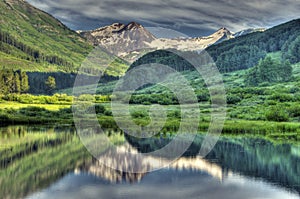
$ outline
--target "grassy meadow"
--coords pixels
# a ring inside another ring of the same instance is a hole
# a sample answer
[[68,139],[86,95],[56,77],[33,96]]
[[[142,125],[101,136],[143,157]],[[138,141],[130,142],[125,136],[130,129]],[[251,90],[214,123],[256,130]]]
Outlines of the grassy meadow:
[[[237,71],[223,74],[223,79],[226,92],[227,104],[227,108],[221,111],[226,111],[226,119],[222,133],[229,135],[257,135],[280,141],[289,141],[298,142],[300,138],[300,103],[300,64],[293,64],[293,77],[289,82],[262,83],[257,86],[249,86],[245,85],[245,78],[247,78],[247,70]],[[96,116],[103,128],[110,128],[119,130],[111,111],[111,100],[116,99],[122,102],[122,96],[118,96],[112,93],[115,85],[117,81],[113,81],[106,84],[101,84],[97,85],[97,91],[96,95],[84,94],[76,97],[72,96],[72,89],[61,90],[52,96],[41,95],[37,96],[26,94],[12,94],[0,96],[0,120],[2,124],[74,124],[72,108],[83,112],[78,119],[85,121],[91,114],[96,112]],[[168,86],[177,84],[176,79],[171,75],[161,84],[148,86],[138,90],[131,96],[129,107],[132,121],[139,126],[144,128],[152,122],[149,111],[153,104],[160,105],[166,112],[167,118],[165,124],[163,118],[156,118],[157,125],[163,126],[159,134],[171,134],[178,131],[181,121],[181,114],[183,109],[190,113],[194,113],[200,110],[200,114],[199,118],[192,118],[187,121],[188,125],[199,123],[199,132],[204,132],[208,129],[211,119],[211,104],[209,92],[203,80],[196,71],[185,71],[180,74],[186,78],[194,90],[200,104],[185,104],[180,106],[176,97],[170,90],[166,89]],[[84,93],[90,93],[93,86],[86,86],[79,89]],[[281,54],[279,52],[268,54],[274,59],[280,59]]]

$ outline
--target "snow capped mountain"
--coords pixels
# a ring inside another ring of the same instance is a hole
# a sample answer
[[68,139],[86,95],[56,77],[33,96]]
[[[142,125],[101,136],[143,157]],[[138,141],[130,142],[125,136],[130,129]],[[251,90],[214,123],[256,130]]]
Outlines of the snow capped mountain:
[[95,30],[87,31],[79,31],[78,33],[86,38],[95,45],[99,45],[103,47],[112,53],[128,61],[132,61],[144,53],[148,52],[152,50],[165,49],[174,49],[186,51],[197,51],[205,49],[209,46],[247,33],[252,31],[248,30],[234,34],[224,27],[221,28],[211,35],[204,37],[186,38],[188,37],[170,38],[157,38],[145,28],[142,25],[135,22],[132,22],[126,25],[119,23],[115,23],[111,25],[99,28]]
[[125,53],[126,54],[136,50],[142,49],[149,48],[149,44],[156,39],[152,34],[141,25],[134,22],[132,22],[126,25],[119,23],[115,23],[111,25],[99,28],[95,30],[83,32],[84,31],[78,32],[83,36],[95,45],[99,45],[105,48],[112,53],[116,55],[120,56]]
[[211,45],[228,39],[233,38],[231,33],[226,28],[222,28],[218,30],[218,31],[211,35],[206,37],[185,38],[180,38],[168,39],[162,38],[155,40],[149,44],[152,48],[163,49],[169,49],[171,48],[179,50],[188,51],[196,51],[204,49]]

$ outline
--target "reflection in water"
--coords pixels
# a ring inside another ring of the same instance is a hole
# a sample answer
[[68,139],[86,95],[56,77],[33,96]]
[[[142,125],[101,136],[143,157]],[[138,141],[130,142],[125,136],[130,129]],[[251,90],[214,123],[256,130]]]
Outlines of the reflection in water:
[[[182,158],[172,164],[167,168],[150,173],[144,172],[130,174],[108,168],[102,165],[103,161],[113,162],[108,150],[106,153],[102,153],[101,162],[92,158],[84,148],[75,133],[73,128],[35,128],[14,126],[10,127],[0,128],[0,140],[2,144],[0,162],[2,166],[0,170],[0,192],[1,198],[50,198],[126,198],[195,198],[216,199],[220,198],[229,199],[293,199],[299,198],[299,192],[300,156],[299,147],[287,144],[280,144],[276,145],[267,141],[259,139],[235,138],[222,138],[211,153],[204,160],[196,155],[201,145],[202,138],[198,137]],[[114,162],[120,168],[130,168],[132,163],[128,160],[133,158],[124,156],[124,152],[143,153],[158,149],[171,140],[161,138],[141,139],[136,139],[126,136],[126,142],[121,134],[112,134],[118,145],[116,149],[119,161]],[[148,161],[142,162],[137,162],[141,170],[147,171],[147,162],[164,161],[164,158],[158,158],[154,156],[148,156]]]
[[[124,181],[132,183],[133,182],[140,182],[143,177],[148,171],[151,163],[155,164],[155,162],[161,162],[165,161],[162,157],[149,156],[145,156],[142,160],[137,156],[133,156],[130,154],[139,154],[138,150],[134,148],[128,144],[124,144],[124,145],[116,147],[117,154],[111,151],[107,152],[98,159],[100,160],[94,160],[92,164],[87,166],[83,169],[90,173],[107,180],[112,183],[118,183]],[[170,169],[183,170],[196,170],[203,171],[216,178],[222,181],[223,179],[223,173],[222,168],[218,165],[210,162],[198,156],[196,157],[183,157],[172,163],[169,167]],[[136,173],[132,172],[121,172],[126,171],[133,167],[138,167],[131,164],[137,164],[139,167],[139,171],[145,171],[143,172]],[[118,170],[113,169],[106,166],[102,163],[115,164],[112,168],[118,168]],[[79,173],[79,170],[76,170],[76,173]],[[130,153],[126,152],[130,151]],[[165,162],[168,163],[168,161]]]
[[[169,166],[169,169],[184,170],[198,170],[206,173],[221,181],[230,176],[234,175],[238,176],[243,175],[251,177],[263,179],[277,186],[281,186],[288,190],[300,193],[300,158],[299,153],[295,152],[297,147],[286,144],[275,145],[270,142],[261,139],[239,138],[222,138],[217,144],[212,152],[204,159],[196,155],[201,145],[202,137],[199,137],[188,150],[184,157],[180,158],[175,162]],[[165,144],[161,142],[161,138],[141,139],[137,139],[132,137],[126,136],[127,141],[131,144],[118,146],[116,150],[118,155],[107,153],[99,157],[100,162],[96,161],[89,167],[85,170],[89,172],[112,182],[120,182],[123,180],[131,182],[135,181],[139,182],[146,174],[146,172],[137,174],[130,174],[117,171],[106,170],[106,167],[102,166],[101,162],[109,163],[112,162],[119,165],[114,165],[113,168],[118,168],[118,170],[128,170],[132,164],[138,164],[145,172],[149,167],[148,163],[162,162],[165,160],[161,157],[149,156],[141,161],[132,157],[125,152],[129,151],[134,154],[141,152],[146,153],[157,149]],[[165,143],[169,143],[168,138]]]
[[[242,138],[221,138],[212,151],[208,154],[209,155],[205,158],[211,162],[214,162],[222,168],[224,177],[224,172],[229,173],[231,171],[235,173],[252,177],[262,178],[273,183],[281,186],[293,191],[300,193],[300,158],[299,147],[296,147],[289,144],[274,144],[268,141],[257,138]],[[127,140],[141,152],[144,153],[150,150],[156,150],[158,147],[157,142],[155,138],[147,139],[139,139],[127,136]],[[198,136],[185,154],[187,156],[192,156],[197,155],[203,140],[203,136]],[[195,161],[198,158],[194,158]]]
[[[0,128],[0,132],[2,136],[0,139],[1,146],[0,153],[1,153],[0,160],[0,198],[7,199],[22,198],[29,194],[41,189],[46,188],[56,181],[60,179],[67,174],[72,171],[78,166],[84,164],[92,159],[82,145],[80,141],[76,136],[73,128],[67,127],[64,128],[60,127],[40,127],[42,128],[25,126],[10,126]],[[20,131],[21,136],[18,135]]]

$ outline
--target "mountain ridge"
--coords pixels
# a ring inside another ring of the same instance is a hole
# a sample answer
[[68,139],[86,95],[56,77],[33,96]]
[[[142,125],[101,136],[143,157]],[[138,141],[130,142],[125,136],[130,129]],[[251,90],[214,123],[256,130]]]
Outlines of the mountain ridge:
[[127,23],[129,24],[116,23],[98,28],[94,30],[84,31],[77,31],[77,32],[95,46],[100,46],[106,49],[112,53],[123,58],[128,61],[133,61],[143,53],[149,51],[161,49],[170,49],[174,48],[178,50],[190,51],[188,50],[196,51],[204,49],[211,45],[233,38],[233,34],[229,30],[224,27],[221,28],[214,33],[208,36],[203,37],[185,38],[157,38],[141,24],[134,22]]

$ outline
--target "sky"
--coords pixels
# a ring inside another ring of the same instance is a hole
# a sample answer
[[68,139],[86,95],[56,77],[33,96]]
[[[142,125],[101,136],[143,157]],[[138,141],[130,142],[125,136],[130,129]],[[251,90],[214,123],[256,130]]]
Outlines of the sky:
[[163,0],[159,1],[155,0],[64,0],[60,1],[56,0],[26,0],[31,4],[51,14],[73,30],[90,30],[117,22],[126,24],[133,21],[137,22],[146,27],[153,27],[171,29],[180,32],[189,36],[203,36],[211,34],[220,28],[225,27],[231,31],[234,32],[249,28],[269,28],[278,24],[294,19],[299,18],[300,0],[263,0],[249,0],[245,1],[241,0]]

